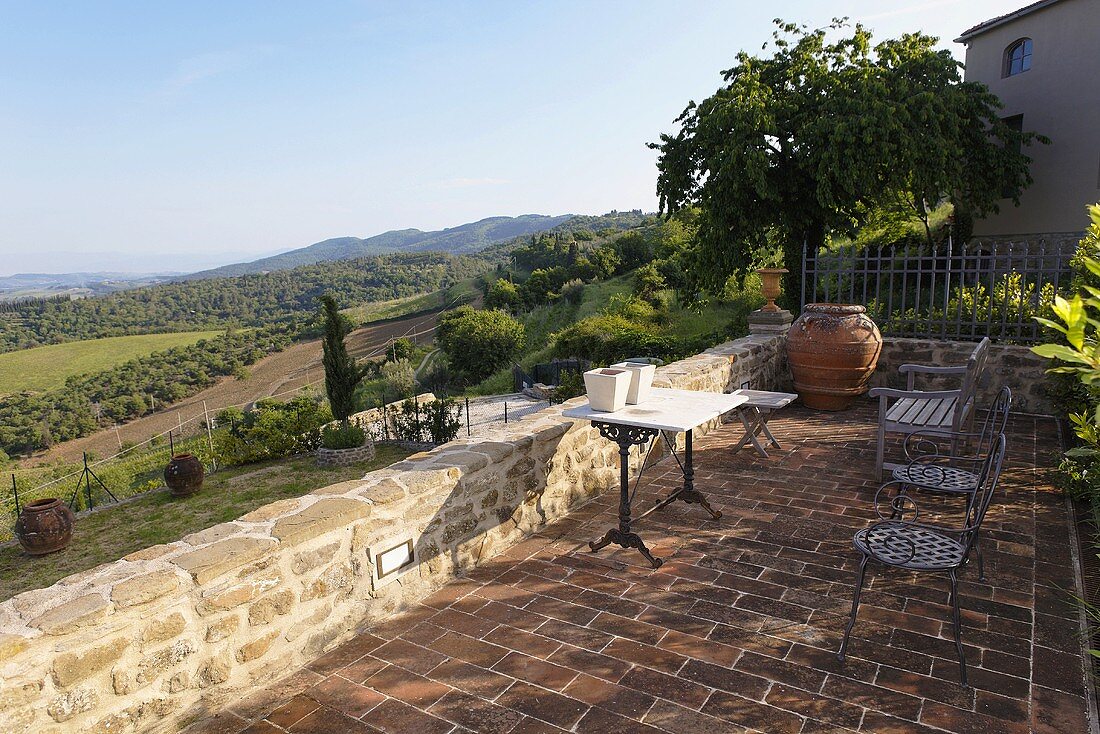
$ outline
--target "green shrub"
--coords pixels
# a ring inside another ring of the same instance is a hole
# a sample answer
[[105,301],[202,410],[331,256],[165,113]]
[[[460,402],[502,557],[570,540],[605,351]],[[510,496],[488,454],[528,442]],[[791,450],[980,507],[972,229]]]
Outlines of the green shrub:
[[583,298],[584,288],[584,284],[582,280],[577,278],[568,281],[562,286],[561,295],[570,305],[579,305]]
[[223,465],[246,464],[315,450],[320,444],[322,426],[332,421],[331,411],[320,401],[308,396],[300,396],[284,403],[269,399],[258,401],[254,409],[244,412],[241,421],[214,432],[215,454]]
[[462,407],[455,401],[451,399],[438,399],[421,405],[422,418],[421,422],[422,428],[426,429],[431,442],[437,445],[453,440],[457,435],[461,426],[460,418]]
[[505,312],[498,310],[475,310],[466,306],[445,314],[440,319],[436,340],[447,356],[452,368],[464,376],[471,382],[479,382],[506,365],[525,345],[525,333],[524,326]]
[[555,401],[561,402],[587,393],[582,372],[575,370],[562,371],[559,377],[559,384],[554,388],[553,397]]
[[607,364],[630,357],[641,356],[653,356],[670,362],[690,350],[690,344],[676,337],[661,334],[653,327],[631,321],[623,316],[605,314],[584,319],[557,333],[554,337],[554,353],[561,357],[577,357],[601,364]]
[[353,424],[336,423],[327,425],[322,428],[320,438],[320,445],[327,449],[344,449],[357,448],[363,446],[366,440],[366,433],[360,426]]

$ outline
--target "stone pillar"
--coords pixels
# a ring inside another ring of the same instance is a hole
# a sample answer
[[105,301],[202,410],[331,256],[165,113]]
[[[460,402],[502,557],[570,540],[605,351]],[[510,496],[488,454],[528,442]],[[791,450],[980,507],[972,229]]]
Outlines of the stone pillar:
[[755,335],[772,335],[785,336],[788,332],[794,319],[793,315],[788,310],[768,311],[759,309],[750,313],[748,317],[749,333]]

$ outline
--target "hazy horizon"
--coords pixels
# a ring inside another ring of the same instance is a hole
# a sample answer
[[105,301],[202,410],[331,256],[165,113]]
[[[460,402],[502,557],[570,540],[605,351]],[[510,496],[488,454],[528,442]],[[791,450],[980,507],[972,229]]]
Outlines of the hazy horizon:
[[249,3],[21,5],[3,3],[5,22],[0,31],[0,90],[8,104],[0,114],[0,153],[7,169],[0,179],[0,272],[191,271],[270,255],[334,237],[367,237],[393,229],[435,230],[489,217],[656,209],[654,153],[644,145],[670,129],[687,102],[713,93],[739,50],[756,53],[771,36],[773,16],[819,26],[840,15],[867,24],[879,39],[917,29],[934,35],[961,60],[964,48],[951,40],[970,25],[1019,7],[1023,0],[837,0],[826,10],[810,0],[778,0],[774,3],[583,3],[578,0],[530,6],[503,2],[386,5],[342,0],[304,7]]

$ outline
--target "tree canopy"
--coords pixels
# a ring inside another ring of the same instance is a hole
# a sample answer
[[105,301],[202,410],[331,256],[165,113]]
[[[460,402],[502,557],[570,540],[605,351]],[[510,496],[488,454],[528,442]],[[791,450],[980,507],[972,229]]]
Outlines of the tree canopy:
[[441,316],[436,338],[437,342],[446,354],[452,366],[473,383],[479,382],[508,364],[509,360],[524,346],[525,340],[524,326],[505,312],[497,310],[474,310],[466,305]]
[[1015,130],[999,118],[1000,101],[982,84],[962,81],[959,63],[930,36],[914,32],[873,45],[871,33],[858,23],[849,35],[834,38],[846,24],[837,19],[827,29],[813,29],[777,20],[770,58],[739,52],[735,66],[723,72],[724,85],[701,103],[691,102],[677,120],[679,130],[649,145],[659,152],[657,189],[665,216],[689,207],[699,207],[697,245],[690,251],[690,271],[698,287],[717,291],[732,272],[751,266],[751,252],[769,242],[780,242],[791,274],[785,294],[795,296],[803,242],[819,246],[830,233],[851,233],[874,209],[905,207],[920,217],[947,196],[959,212],[980,216],[996,211],[1005,194],[1015,202],[1031,180],[1028,157],[1019,151],[1038,136]]

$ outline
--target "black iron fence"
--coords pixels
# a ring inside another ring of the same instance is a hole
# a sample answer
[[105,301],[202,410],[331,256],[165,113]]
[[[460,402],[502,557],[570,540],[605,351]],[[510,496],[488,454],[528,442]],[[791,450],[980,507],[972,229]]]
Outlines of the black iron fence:
[[1049,245],[1044,242],[974,242],[959,247],[949,239],[944,242],[919,246],[856,247],[851,246],[804,248],[801,304],[820,302],[863,304],[884,335],[955,340],[978,340],[986,336],[1005,342],[1031,343],[1041,339],[1040,328],[1033,317],[1046,314],[1055,294],[1065,289],[1071,281],[1072,249]]

